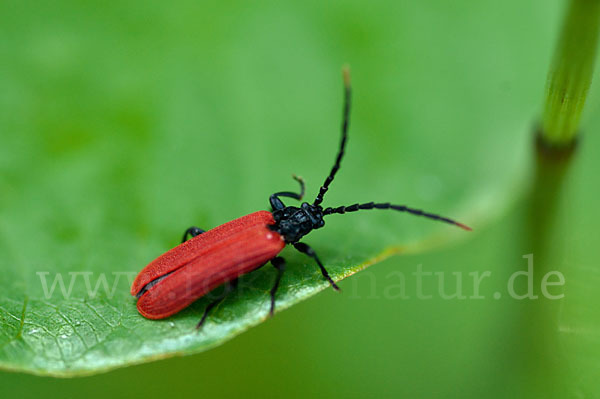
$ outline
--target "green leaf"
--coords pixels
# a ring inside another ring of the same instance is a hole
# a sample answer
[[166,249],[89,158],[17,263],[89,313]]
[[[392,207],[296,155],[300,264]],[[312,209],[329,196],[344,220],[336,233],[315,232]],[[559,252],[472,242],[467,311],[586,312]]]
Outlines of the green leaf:
[[[162,3],[141,8],[127,2],[111,5],[39,5],[34,14],[18,3],[1,13],[2,36],[18,38],[0,43],[8,61],[0,78],[1,126],[0,177],[0,364],[2,368],[46,375],[67,376],[89,374],[131,364],[208,349],[265,320],[274,273],[268,266],[244,277],[238,290],[213,311],[202,332],[193,329],[210,299],[204,298],[169,320],[149,321],[139,315],[129,291],[131,277],[150,261],[176,244],[183,231],[192,224],[207,229],[267,206],[269,193],[296,188],[291,173],[302,175],[308,183],[308,196],[315,195],[333,162],[339,138],[342,91],[340,66],[347,61],[353,69],[354,103],[347,155],[323,205],[334,206],[374,200],[401,203],[451,216],[478,229],[504,214],[522,191],[528,169],[529,129],[538,112],[552,40],[554,8],[515,5],[515,10],[470,4],[473,18],[441,1],[436,7],[411,3],[388,13],[383,5],[366,8],[358,1],[326,9],[319,1],[301,5],[262,2],[250,8],[191,4],[178,9]],[[326,228],[307,237],[335,279],[341,279],[392,254],[418,252],[468,237],[464,231],[407,215],[373,211],[358,215],[330,216]],[[285,249],[288,265],[276,303],[279,311],[328,288],[312,261]],[[509,16],[512,24],[533,29],[524,37],[519,30],[504,29]]]

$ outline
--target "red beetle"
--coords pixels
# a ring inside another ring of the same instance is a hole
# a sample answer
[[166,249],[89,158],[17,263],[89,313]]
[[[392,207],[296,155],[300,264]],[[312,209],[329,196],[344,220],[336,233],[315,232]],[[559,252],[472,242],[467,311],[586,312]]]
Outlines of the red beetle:
[[207,231],[192,227],[186,230],[181,244],[155,259],[138,274],[131,288],[131,294],[138,298],[137,309],[145,318],[160,319],[173,315],[222,284],[226,284],[226,290],[221,296],[208,305],[197,327],[203,324],[210,310],[236,285],[238,277],[257,269],[269,262],[277,269],[278,273],[270,293],[270,316],[275,310],[275,297],[285,266],[284,258],[277,256],[286,244],[291,244],[299,251],[313,258],[319,267],[323,276],[337,290],[337,286],[312,248],[298,240],[313,230],[324,226],[324,216],[370,209],[391,209],[425,217],[455,225],[466,230],[470,228],[451,219],[404,206],[372,202],[334,208],[321,206],[325,194],[340,166],[347,139],[351,95],[349,71],[344,68],[345,98],[343,116],[341,144],[333,167],[313,203],[303,202],[300,207],[285,206],[280,197],[287,197],[299,200],[303,198],[305,189],[303,180],[294,176],[300,185],[300,193],[280,192],[270,195],[271,212],[260,211],[239,218]]

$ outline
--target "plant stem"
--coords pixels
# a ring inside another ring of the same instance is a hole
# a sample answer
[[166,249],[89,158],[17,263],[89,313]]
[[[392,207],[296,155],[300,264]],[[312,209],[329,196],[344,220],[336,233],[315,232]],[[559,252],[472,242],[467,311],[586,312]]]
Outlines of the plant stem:
[[600,0],[570,0],[570,2],[553,62],[549,71],[544,112],[543,116],[541,138],[547,146],[560,148],[569,146],[573,143],[577,132],[580,118],[591,82],[597,45],[600,20]]

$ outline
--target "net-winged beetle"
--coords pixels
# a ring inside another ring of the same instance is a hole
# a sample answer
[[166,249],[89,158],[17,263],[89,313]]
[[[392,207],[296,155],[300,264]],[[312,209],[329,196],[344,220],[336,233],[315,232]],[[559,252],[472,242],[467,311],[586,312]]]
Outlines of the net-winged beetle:
[[276,293],[285,268],[285,260],[278,255],[287,243],[314,260],[324,277],[334,289],[338,288],[314,250],[300,240],[313,230],[324,226],[324,216],[374,209],[390,209],[444,222],[469,230],[467,226],[445,217],[400,205],[371,202],[346,206],[324,208],[321,203],[340,166],[346,145],[349,120],[351,93],[349,70],[344,67],[344,101],[341,143],[333,166],[313,203],[304,202],[298,207],[285,205],[280,198],[285,197],[301,201],[304,195],[305,187],[303,180],[294,176],[300,186],[300,192],[276,192],[269,197],[272,212],[260,211],[244,216],[207,231],[194,226],[186,230],[181,244],[160,256],[145,267],[137,276],[131,287],[131,294],[138,298],[137,307],[142,315],[150,319],[162,319],[177,313],[218,286],[226,284],[225,292],[207,306],[197,328],[203,324],[210,310],[236,285],[238,277],[257,269],[269,262],[277,269],[277,275],[270,291],[270,315],[274,313]]

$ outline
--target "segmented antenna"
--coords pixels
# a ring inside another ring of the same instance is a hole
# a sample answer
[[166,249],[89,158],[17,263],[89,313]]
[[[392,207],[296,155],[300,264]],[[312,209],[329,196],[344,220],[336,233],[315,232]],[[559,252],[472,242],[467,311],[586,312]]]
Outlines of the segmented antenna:
[[389,203],[380,203],[368,202],[370,203],[358,204],[354,204],[350,206],[342,206],[335,208],[328,207],[323,211],[323,215],[339,214],[343,214],[347,212],[353,212],[361,210],[378,209],[390,209],[402,212],[407,212],[415,215],[420,216],[454,225],[468,231],[472,230],[471,228],[463,224],[442,216],[430,213],[420,210],[407,207],[403,205],[393,205]]
[[313,204],[315,207],[321,204],[324,196],[327,191],[329,186],[334,179],[335,175],[339,169],[341,161],[344,155],[345,146],[347,141],[347,136],[349,121],[351,98],[350,72],[348,66],[344,66],[343,70],[344,90],[345,95],[344,98],[343,119],[342,124],[342,134],[341,143],[334,165],[319,192]]

